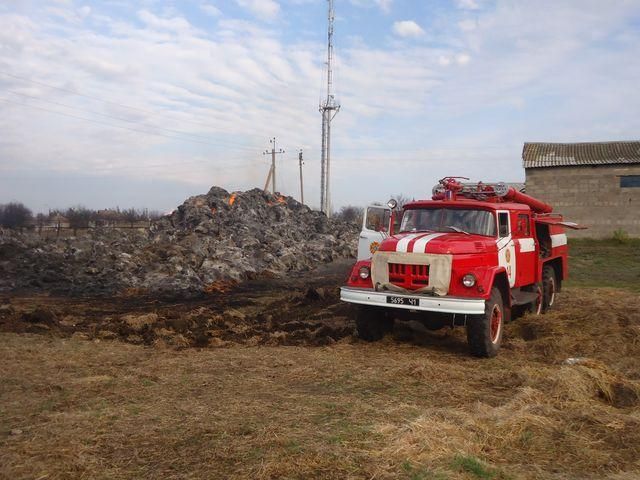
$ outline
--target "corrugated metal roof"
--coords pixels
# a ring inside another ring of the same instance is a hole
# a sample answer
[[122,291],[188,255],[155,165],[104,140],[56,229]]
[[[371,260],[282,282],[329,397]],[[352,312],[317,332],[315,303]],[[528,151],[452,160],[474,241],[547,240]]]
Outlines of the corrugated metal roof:
[[524,144],[522,155],[524,168],[533,168],[566,166],[621,164],[633,164],[640,163],[640,141],[617,141],[615,142],[571,143],[546,143],[528,142]]

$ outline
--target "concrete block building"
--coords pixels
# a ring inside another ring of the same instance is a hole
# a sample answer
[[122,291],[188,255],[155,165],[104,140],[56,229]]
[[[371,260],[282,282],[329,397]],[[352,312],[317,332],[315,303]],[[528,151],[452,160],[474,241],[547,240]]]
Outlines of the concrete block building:
[[588,229],[568,232],[573,237],[605,238],[613,236],[615,231],[623,231],[630,236],[640,237],[640,141],[577,143],[525,143],[522,155],[523,164],[526,174],[526,193],[552,204],[555,212],[562,213],[566,219],[588,226]]

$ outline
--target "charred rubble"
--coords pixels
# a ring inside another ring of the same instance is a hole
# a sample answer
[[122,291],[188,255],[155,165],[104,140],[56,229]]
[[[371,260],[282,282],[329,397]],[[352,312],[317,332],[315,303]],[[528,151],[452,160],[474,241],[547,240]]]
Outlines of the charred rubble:
[[45,239],[35,232],[0,231],[0,291],[43,291],[76,295],[145,294],[165,296],[194,297],[223,288],[227,285],[257,278],[280,277],[292,272],[306,271],[337,258],[355,256],[357,232],[354,225],[330,219],[289,197],[269,194],[258,189],[232,193],[214,186],[207,194],[191,197],[170,214],[153,223],[148,230],[93,229],[65,238]]

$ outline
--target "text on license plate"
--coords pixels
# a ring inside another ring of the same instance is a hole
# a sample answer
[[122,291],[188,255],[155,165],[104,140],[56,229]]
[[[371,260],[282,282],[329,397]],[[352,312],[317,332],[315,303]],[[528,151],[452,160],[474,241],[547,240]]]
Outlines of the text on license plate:
[[401,305],[415,306],[419,306],[419,299],[415,298],[402,297],[396,296],[387,296],[386,300],[388,304]]

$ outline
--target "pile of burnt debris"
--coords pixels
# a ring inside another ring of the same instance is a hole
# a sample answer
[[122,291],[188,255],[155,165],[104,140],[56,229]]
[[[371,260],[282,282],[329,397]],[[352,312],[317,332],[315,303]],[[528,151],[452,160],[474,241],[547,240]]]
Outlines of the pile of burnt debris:
[[245,192],[230,193],[220,187],[214,187],[206,194],[189,198],[172,213],[153,223],[147,231],[96,229],[68,238],[45,239],[33,232],[0,231],[0,291],[41,291],[78,295],[143,294],[185,297],[192,297],[219,290],[230,284],[258,278],[280,277],[292,272],[307,271],[337,258],[355,256],[357,233],[354,225],[330,219],[289,197],[271,194],[255,189]]

